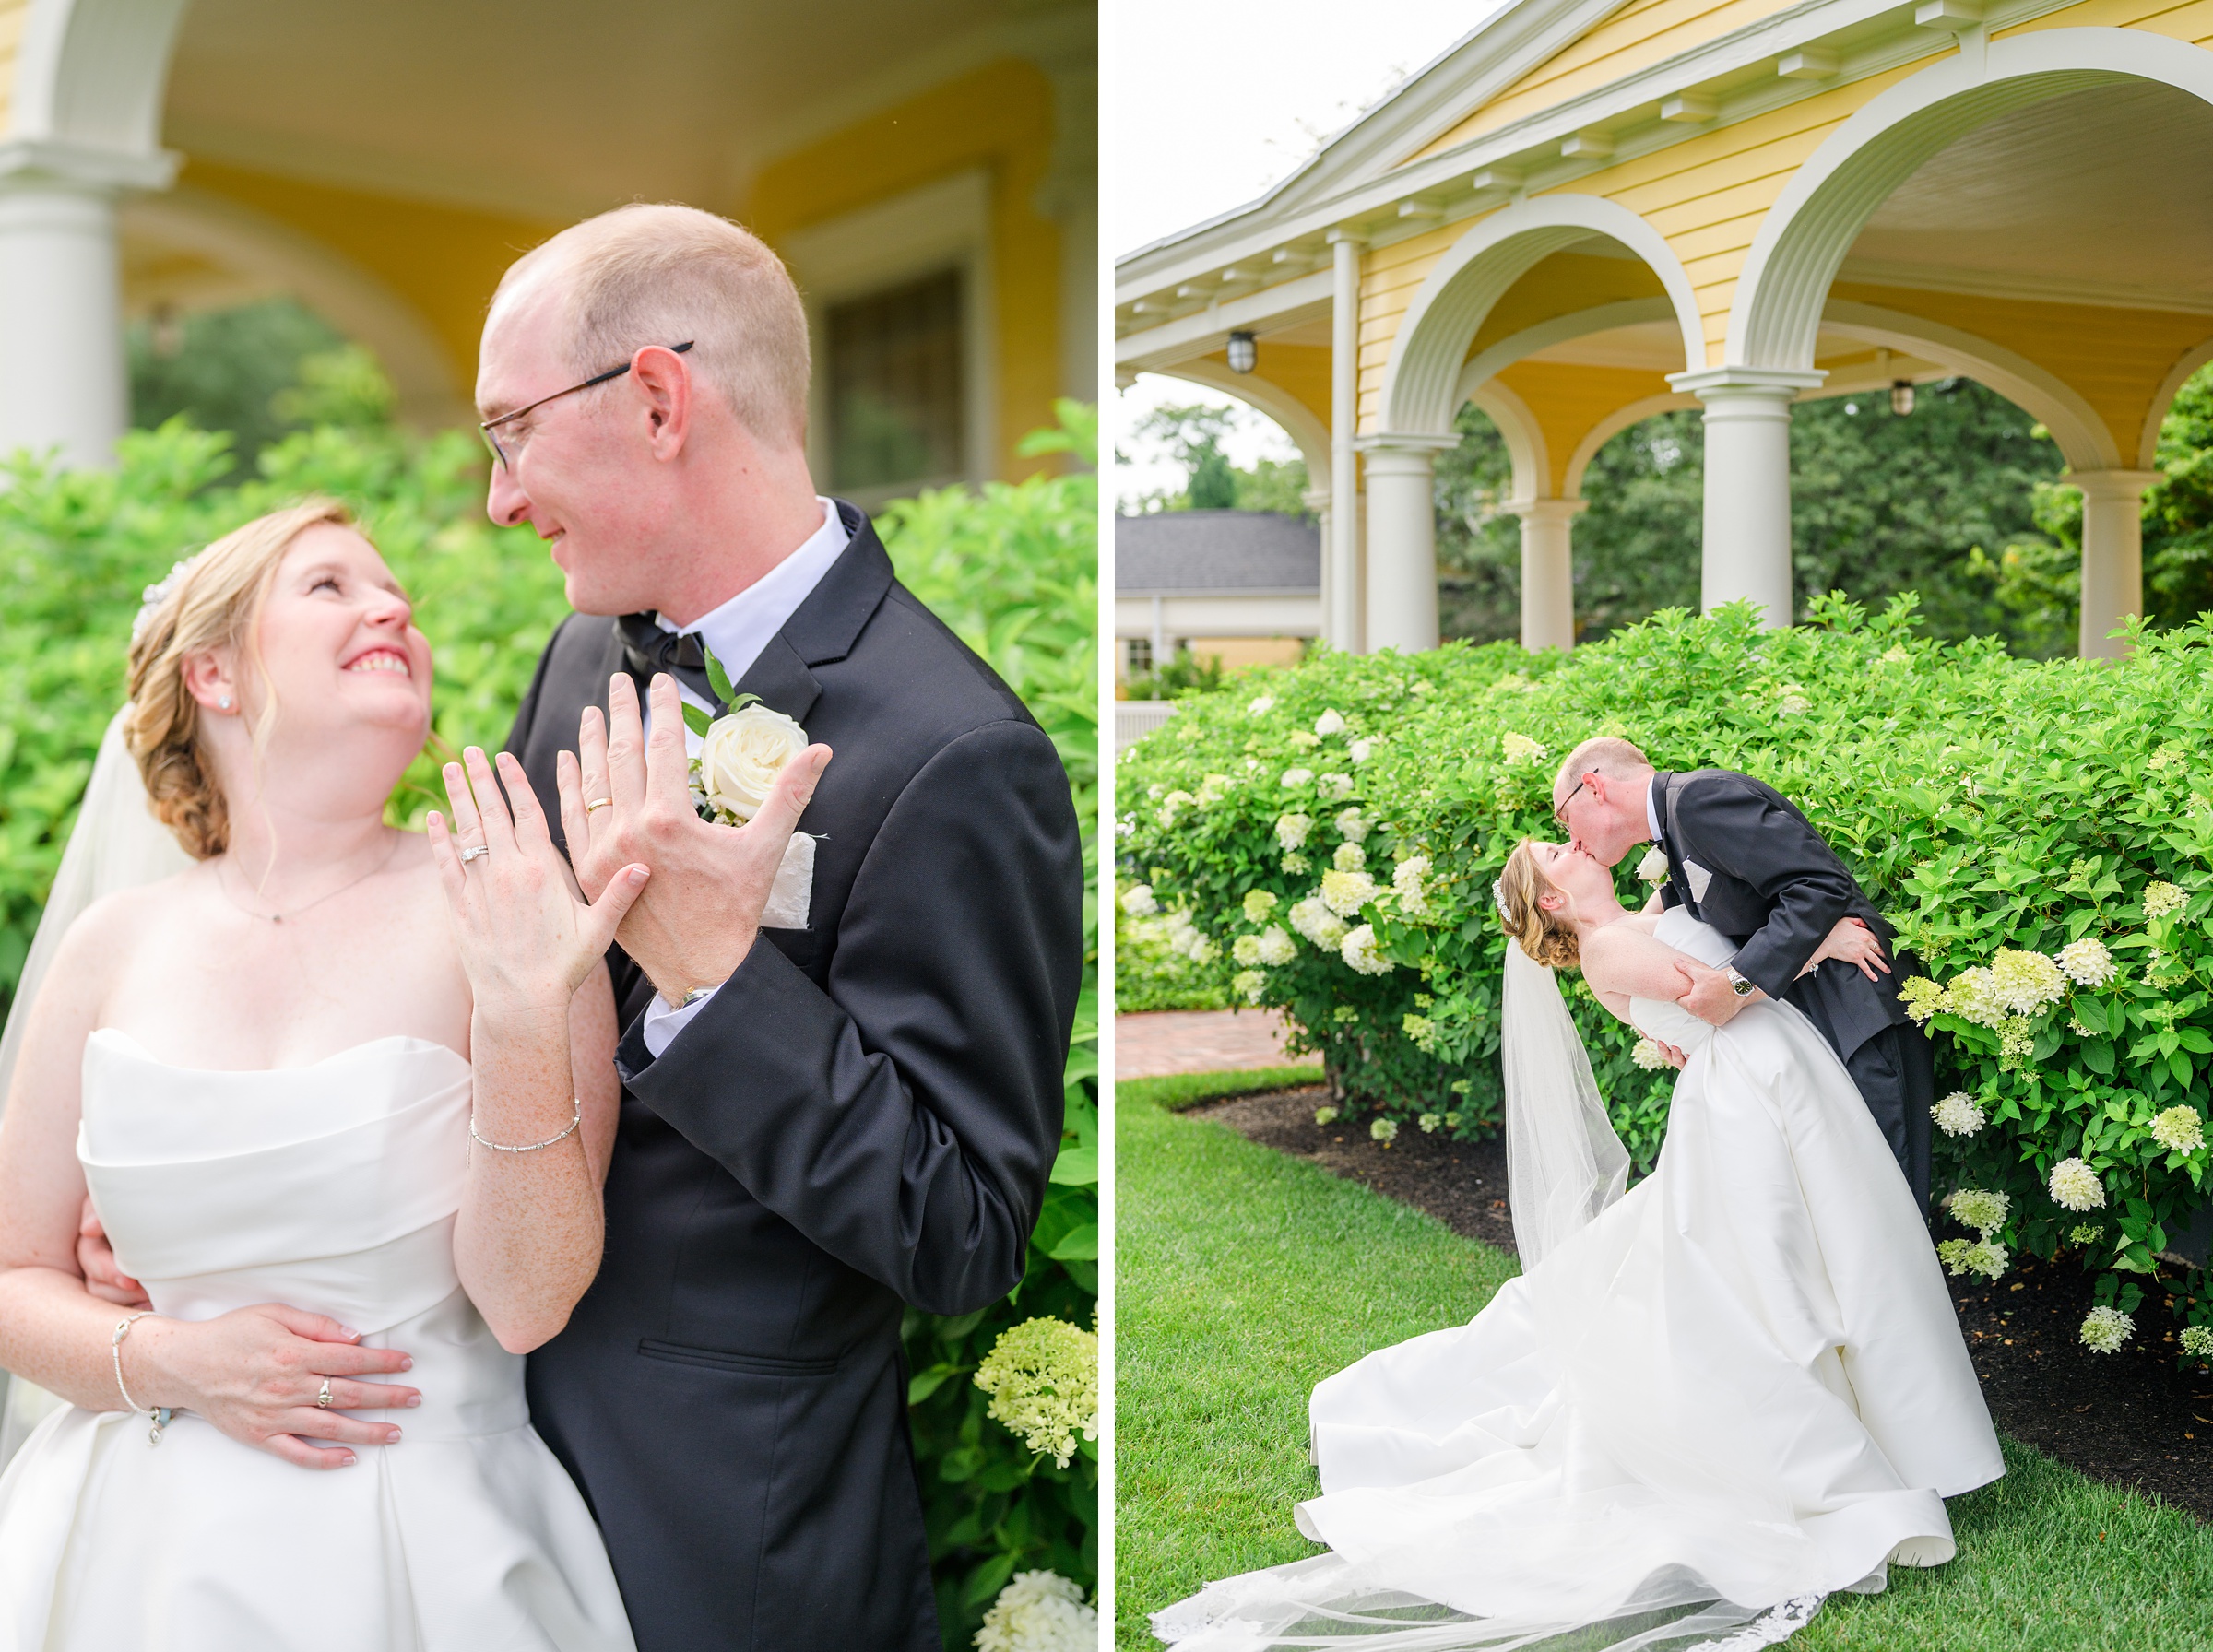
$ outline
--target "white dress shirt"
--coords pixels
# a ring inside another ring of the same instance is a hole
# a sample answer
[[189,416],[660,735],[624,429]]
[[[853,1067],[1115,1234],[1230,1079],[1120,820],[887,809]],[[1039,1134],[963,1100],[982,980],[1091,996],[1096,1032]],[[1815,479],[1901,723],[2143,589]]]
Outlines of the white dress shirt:
[[[847,547],[849,537],[832,501],[817,498],[824,512],[824,522],[799,547],[760,579],[687,627],[680,628],[657,614],[655,620],[666,631],[697,633],[734,683],[740,681]],[[642,1035],[650,1055],[657,1060],[680,1032],[714,995],[710,993],[683,1008],[673,1007],[657,994],[646,1011]],[[687,702],[711,712],[716,710],[680,680],[680,694]],[[687,752],[696,757],[703,740],[686,726]]]
[[1646,803],[1648,824],[1651,841],[1658,844],[1663,837],[1657,806],[1657,785],[1659,777],[1656,773],[1648,785]]

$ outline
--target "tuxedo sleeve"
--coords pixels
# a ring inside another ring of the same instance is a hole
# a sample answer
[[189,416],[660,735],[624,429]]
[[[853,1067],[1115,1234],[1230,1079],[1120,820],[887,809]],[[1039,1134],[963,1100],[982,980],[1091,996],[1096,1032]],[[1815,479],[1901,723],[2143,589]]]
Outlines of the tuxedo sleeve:
[[1722,779],[1690,785],[1679,798],[1675,824],[1682,855],[1753,886],[1772,906],[1766,924],[1743,944],[1733,962],[1737,971],[1772,998],[1781,998],[1835,924],[1848,914],[1859,892],[1848,871],[1807,822],[1757,790]]
[[1009,720],[970,731],[941,749],[907,784],[882,823],[846,901],[825,986],[819,986],[764,937],[657,1060],[633,1027],[618,1059],[631,1092],[815,1244],[923,1311],[949,1316],[976,1311],[1005,1296],[1020,1280],[1061,1129],[1065,1062],[1082,969],[1081,842],[1065,773],[1047,738],[1032,724]]

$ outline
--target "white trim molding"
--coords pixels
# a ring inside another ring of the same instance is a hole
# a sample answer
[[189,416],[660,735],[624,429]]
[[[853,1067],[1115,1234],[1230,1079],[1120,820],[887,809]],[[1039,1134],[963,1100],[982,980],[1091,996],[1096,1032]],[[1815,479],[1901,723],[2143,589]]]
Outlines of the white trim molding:
[[819,367],[811,379],[808,457],[821,486],[832,486],[826,319],[831,305],[953,267],[963,272],[964,459],[961,475],[919,478],[853,493],[855,502],[868,508],[923,487],[962,479],[976,484],[998,474],[998,318],[992,251],[992,179],[983,169],[969,169],[791,232],[776,246],[800,289]]
[[1461,371],[1471,345],[1489,311],[1511,286],[1545,256],[1597,235],[1611,239],[1633,253],[1660,278],[1683,336],[1686,368],[1704,364],[1702,324],[1691,284],[1673,249],[1648,221],[1617,203],[1593,195],[1565,194],[1516,202],[1480,220],[1434,265],[1400,323],[1384,372],[1379,416],[1384,428],[1402,431],[1448,432],[1459,403]]
[[2184,384],[2199,370],[2213,361],[2213,337],[2210,337],[2179,358],[2153,398],[2139,437],[2136,462],[2140,469],[2150,470],[2157,463],[2157,448],[2163,419]]
[[1946,58],[1878,94],[1838,127],[1798,169],[1763,220],[1737,284],[1728,323],[1726,360],[1775,369],[1810,366],[1825,301],[1844,256],[1870,217],[1923,163],[1959,138],[2005,113],[2091,86],[2136,79],[2166,84],[2213,103],[2213,53],[2140,29],[2079,28],[2043,30],[1998,41]]

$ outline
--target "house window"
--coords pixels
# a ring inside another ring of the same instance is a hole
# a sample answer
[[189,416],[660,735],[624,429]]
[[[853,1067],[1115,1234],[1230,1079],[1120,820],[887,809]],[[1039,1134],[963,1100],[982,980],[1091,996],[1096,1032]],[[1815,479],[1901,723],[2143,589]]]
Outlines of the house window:
[[826,313],[833,486],[842,494],[898,484],[953,479],[965,473],[963,433],[964,419],[963,273],[955,268],[829,306]]
[[1130,676],[1149,675],[1153,668],[1153,645],[1150,639],[1141,637],[1126,639],[1126,674]]

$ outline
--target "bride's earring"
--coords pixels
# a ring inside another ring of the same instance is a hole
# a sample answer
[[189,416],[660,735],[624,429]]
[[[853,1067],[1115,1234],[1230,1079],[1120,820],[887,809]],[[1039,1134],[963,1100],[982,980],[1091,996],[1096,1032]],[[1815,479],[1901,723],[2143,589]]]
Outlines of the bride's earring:
[[227,713],[231,710],[233,702],[230,696],[226,695],[219,698],[218,702],[218,710]]

